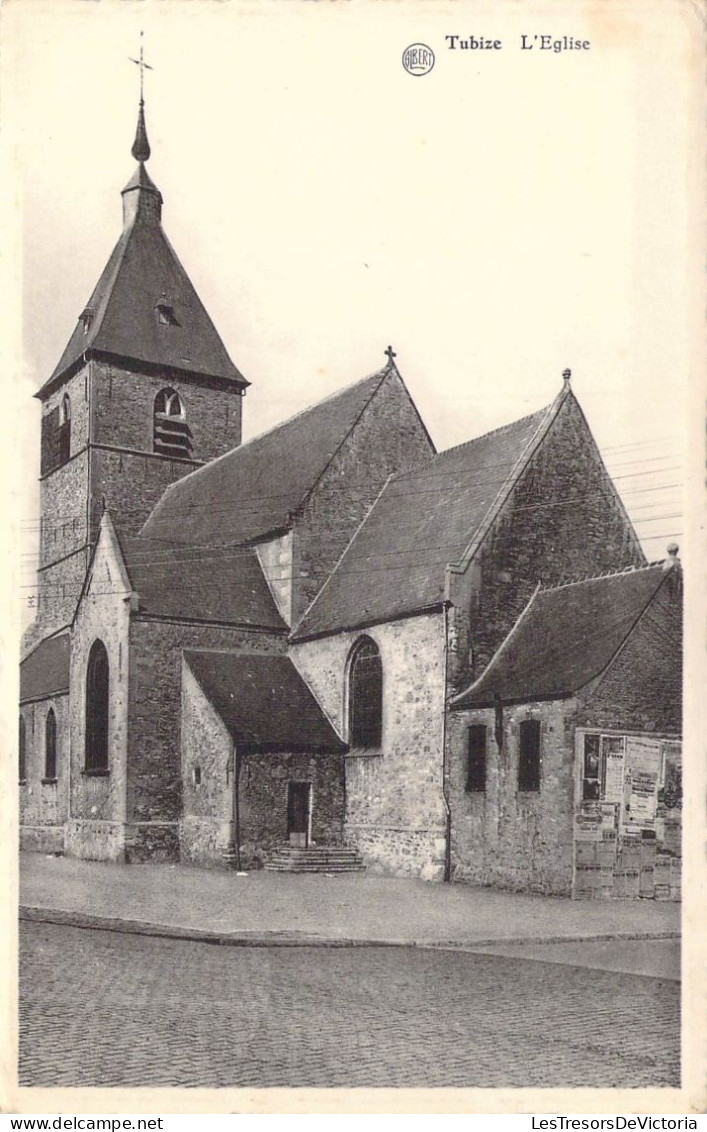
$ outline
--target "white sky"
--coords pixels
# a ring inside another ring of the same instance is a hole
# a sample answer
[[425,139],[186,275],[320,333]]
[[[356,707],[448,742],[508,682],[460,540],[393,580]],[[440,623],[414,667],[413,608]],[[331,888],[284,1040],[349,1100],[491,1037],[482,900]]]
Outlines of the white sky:
[[[699,104],[701,42],[696,14],[680,2],[525,5],[510,3],[309,3],[305,0],[94,3],[11,1],[3,15],[5,155],[10,161],[23,325],[14,385],[22,463],[22,586],[31,586],[39,448],[38,403],[30,397],[51,372],[121,230],[121,190],[135,167],[130,153],[137,111],[139,30],[145,30],[147,125],[153,153],[148,170],[164,195],[163,224],[237,366],[253,383],[244,404],[246,438],[381,366],[388,342],[437,446],[442,449],[534,410],[556,396],[564,367],[571,366],[575,390],[652,558],[662,557],[671,536],[683,542],[681,491],[657,486],[676,483],[685,436],[691,301],[690,132]],[[520,52],[521,33],[590,38],[589,52]],[[401,52],[415,40],[430,44],[437,56],[432,74],[413,78],[401,67]],[[448,33],[503,38],[502,52],[448,51],[443,38]]]

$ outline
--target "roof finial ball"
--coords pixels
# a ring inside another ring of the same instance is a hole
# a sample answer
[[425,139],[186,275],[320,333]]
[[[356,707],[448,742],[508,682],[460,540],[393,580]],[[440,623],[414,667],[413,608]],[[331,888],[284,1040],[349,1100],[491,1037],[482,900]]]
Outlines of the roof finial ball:
[[569,387],[571,376],[572,376],[572,372],[570,368],[567,368],[563,371],[562,376],[566,387]]
[[671,569],[674,567],[678,566],[678,557],[679,547],[677,543],[673,541],[668,544],[667,548],[667,552],[669,556],[664,565],[664,569]]

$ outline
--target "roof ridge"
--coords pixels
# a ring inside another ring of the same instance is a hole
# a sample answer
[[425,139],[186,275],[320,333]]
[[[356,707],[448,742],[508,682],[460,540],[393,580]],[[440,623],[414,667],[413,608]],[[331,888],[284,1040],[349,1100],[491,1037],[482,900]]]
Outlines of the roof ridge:
[[383,378],[388,367],[384,368],[349,384],[341,389],[332,393],[326,397],[300,410],[291,416],[268,429],[209,461],[167,486],[165,491],[148,518],[152,517],[162,501],[172,490],[211,468],[234,454],[248,449],[253,445],[302,417],[360,385],[377,377]]
[[596,581],[611,577],[615,577],[654,570],[663,565],[666,560],[664,559],[659,561],[637,566],[630,565],[617,569],[612,569],[598,573],[594,573],[569,579],[552,585],[541,585],[539,592],[546,593],[576,585],[581,585],[591,581]]
[[523,417],[516,419],[496,428],[437,452],[432,453],[428,459],[417,461],[409,467],[393,475],[390,479],[397,479],[427,469],[432,465],[441,462],[443,458],[458,452],[481,441],[504,432],[519,425],[524,424],[541,415],[549,412],[555,401]]

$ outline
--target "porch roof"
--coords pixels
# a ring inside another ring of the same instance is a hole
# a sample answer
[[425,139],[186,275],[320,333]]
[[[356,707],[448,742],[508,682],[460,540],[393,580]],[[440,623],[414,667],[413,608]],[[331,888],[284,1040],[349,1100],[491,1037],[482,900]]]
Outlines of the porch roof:
[[276,655],[187,650],[184,654],[186,662],[207,697],[228,729],[236,745],[251,750],[265,752],[345,752],[347,748],[289,657]]

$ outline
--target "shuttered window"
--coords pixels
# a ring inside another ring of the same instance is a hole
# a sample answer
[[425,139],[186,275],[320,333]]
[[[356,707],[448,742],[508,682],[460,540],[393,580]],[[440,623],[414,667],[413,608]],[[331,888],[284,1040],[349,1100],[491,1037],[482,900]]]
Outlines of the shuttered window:
[[518,789],[522,792],[538,792],[540,787],[541,750],[540,743],[540,722],[536,720],[523,720],[520,725],[519,763],[518,770]]
[[364,638],[355,645],[350,665],[349,688],[350,726],[350,746],[365,749],[380,748],[382,739],[382,666],[379,651],[374,641],[369,638]]
[[65,394],[62,404],[43,416],[41,424],[41,460],[40,469],[41,475],[46,475],[67,462],[70,457],[71,437],[71,410],[69,397]]
[[485,725],[473,725],[468,728],[468,747],[466,791],[473,793],[484,793],[486,788],[486,771],[487,729]]
[[192,435],[186,420],[186,414],[180,396],[172,389],[163,389],[157,395],[154,406],[153,433],[153,451],[160,454],[182,458],[190,458],[192,453]]

